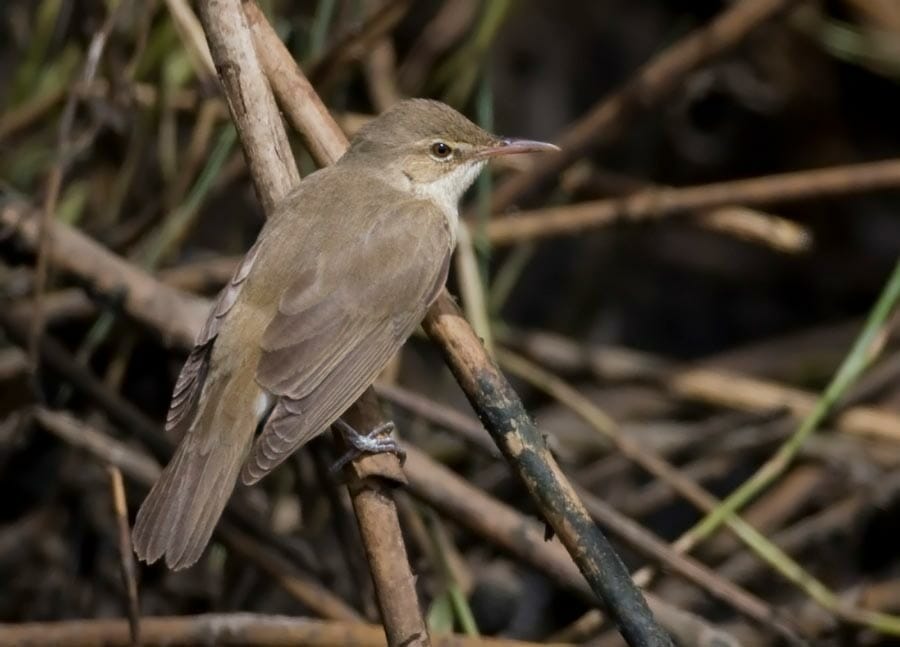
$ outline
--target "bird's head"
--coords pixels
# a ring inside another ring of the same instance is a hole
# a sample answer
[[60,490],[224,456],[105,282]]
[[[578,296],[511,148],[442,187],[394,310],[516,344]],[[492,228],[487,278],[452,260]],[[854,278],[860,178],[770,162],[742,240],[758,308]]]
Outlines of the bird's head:
[[346,159],[364,162],[384,171],[392,182],[406,186],[417,195],[455,205],[490,158],[503,155],[560,150],[555,145],[536,141],[498,137],[487,132],[447,105],[437,101],[422,99],[409,99],[401,102],[364,126],[352,140]]

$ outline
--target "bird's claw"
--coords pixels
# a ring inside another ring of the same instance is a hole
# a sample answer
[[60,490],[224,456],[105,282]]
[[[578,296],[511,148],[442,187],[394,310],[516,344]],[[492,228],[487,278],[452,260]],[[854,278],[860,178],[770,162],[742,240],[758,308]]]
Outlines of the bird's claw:
[[389,421],[379,425],[366,434],[361,434],[350,425],[339,418],[334,424],[342,433],[350,448],[331,468],[331,473],[337,473],[347,464],[364,454],[375,454],[388,452],[396,454],[402,465],[405,461],[406,453],[391,435],[395,429],[394,423]]

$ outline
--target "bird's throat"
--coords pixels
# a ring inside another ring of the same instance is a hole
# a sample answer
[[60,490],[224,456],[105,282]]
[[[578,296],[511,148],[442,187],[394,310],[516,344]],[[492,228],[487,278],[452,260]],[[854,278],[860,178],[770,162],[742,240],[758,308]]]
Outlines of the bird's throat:
[[458,166],[432,182],[412,185],[411,189],[417,197],[431,201],[445,214],[455,242],[458,220],[458,204],[463,195],[474,182],[485,165],[485,161],[481,161]]

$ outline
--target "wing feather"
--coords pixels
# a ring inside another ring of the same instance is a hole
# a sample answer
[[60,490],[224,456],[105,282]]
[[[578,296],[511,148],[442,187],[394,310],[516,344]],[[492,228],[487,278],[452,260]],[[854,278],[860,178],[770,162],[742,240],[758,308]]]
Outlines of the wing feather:
[[369,229],[345,272],[320,273],[312,282],[307,271],[282,294],[278,311],[263,336],[263,351],[257,370],[257,382],[278,398],[274,408],[253,449],[241,477],[246,484],[257,481],[308,440],[325,430],[362,394],[415,329],[445,282],[452,242],[445,216],[430,203],[412,200],[380,218],[376,226]]
[[190,429],[209,368],[209,358],[213,343],[218,334],[221,320],[231,309],[239,296],[241,289],[255,262],[260,248],[260,243],[258,239],[242,260],[231,279],[222,289],[180,373],[173,391],[173,395],[167,415],[165,429],[178,440]]
[[342,296],[332,293],[320,301],[310,304],[306,310],[298,310],[286,315],[282,309],[269,325],[263,335],[262,348],[263,353],[257,369],[257,381],[265,388],[274,394],[287,394],[294,399],[299,399],[312,392],[351,348],[353,344],[346,344],[346,340],[359,325],[361,317],[340,307]]

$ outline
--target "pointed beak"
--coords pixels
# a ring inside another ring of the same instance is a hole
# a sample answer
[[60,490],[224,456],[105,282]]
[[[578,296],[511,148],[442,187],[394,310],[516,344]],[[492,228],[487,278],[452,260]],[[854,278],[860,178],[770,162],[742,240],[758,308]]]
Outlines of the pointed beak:
[[523,139],[505,138],[499,140],[493,145],[480,150],[476,154],[476,158],[491,158],[500,156],[529,153],[542,152],[556,152],[561,151],[559,147],[551,143]]

